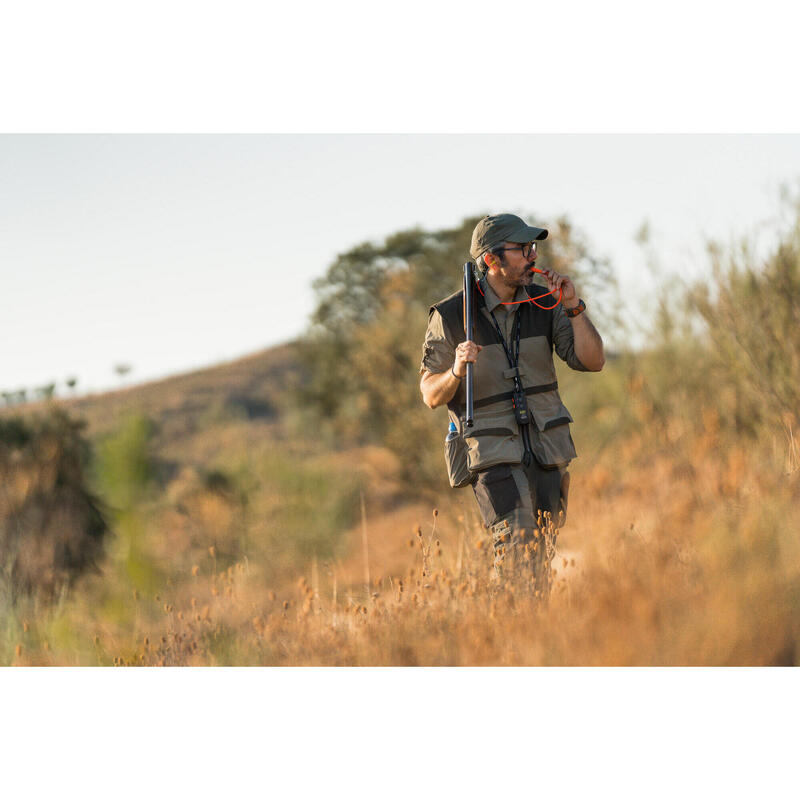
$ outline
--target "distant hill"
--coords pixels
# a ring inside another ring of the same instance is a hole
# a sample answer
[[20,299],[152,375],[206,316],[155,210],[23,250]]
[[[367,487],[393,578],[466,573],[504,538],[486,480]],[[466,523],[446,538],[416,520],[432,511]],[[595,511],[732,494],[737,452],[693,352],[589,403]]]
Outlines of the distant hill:
[[[88,425],[87,432],[92,439],[115,430],[121,416],[133,412],[145,414],[156,424],[163,440],[192,434],[211,420],[238,419],[268,424],[277,422],[282,393],[299,371],[293,342],[260,351],[229,362],[122,389],[75,398],[62,398],[57,401],[69,411],[85,419]],[[31,403],[25,410],[34,410]]]

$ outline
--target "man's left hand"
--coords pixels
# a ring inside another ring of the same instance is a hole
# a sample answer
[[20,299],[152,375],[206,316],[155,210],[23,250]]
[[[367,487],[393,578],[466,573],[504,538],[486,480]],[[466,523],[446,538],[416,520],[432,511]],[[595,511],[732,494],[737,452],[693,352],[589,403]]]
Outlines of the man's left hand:
[[546,269],[541,270],[547,282],[547,289],[554,292],[561,288],[562,294],[562,303],[565,308],[573,308],[579,305],[579,300],[576,289],[570,278],[567,276],[561,275],[552,270]]

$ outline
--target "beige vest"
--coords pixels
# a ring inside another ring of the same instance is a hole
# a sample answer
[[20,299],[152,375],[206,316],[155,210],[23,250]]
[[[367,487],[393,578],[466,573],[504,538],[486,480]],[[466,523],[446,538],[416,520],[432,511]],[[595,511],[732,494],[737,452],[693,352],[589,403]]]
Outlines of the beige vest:
[[[486,304],[482,295],[476,291],[476,308],[473,340],[483,347],[474,366],[474,426],[468,429],[464,426],[465,403],[465,381],[448,404],[450,420],[456,423],[468,446],[468,463],[470,471],[481,471],[500,463],[517,464],[523,461],[524,447],[522,433],[516,421],[512,405],[513,374],[497,332],[486,312]],[[531,303],[519,304],[516,314],[520,315],[520,345],[518,366],[532,421],[527,427],[533,455],[541,467],[552,468],[565,465],[577,456],[569,427],[572,417],[559,396],[553,357],[553,311],[540,308]],[[449,339],[456,344],[465,341],[463,314],[463,291],[459,291],[430,308],[439,312]],[[533,286],[527,294],[535,296],[541,293],[539,286]]]

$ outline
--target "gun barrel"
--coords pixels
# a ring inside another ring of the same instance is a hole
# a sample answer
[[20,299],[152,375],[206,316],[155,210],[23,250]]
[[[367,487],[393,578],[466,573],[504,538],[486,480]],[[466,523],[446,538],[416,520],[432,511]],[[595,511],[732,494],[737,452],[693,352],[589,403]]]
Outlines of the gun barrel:
[[[473,266],[472,262],[465,262],[464,267],[464,321],[466,340],[471,341],[473,336],[474,312],[474,287]],[[473,381],[473,363],[466,363],[466,416],[465,423],[467,427],[472,427],[474,411],[473,404],[474,400]]]

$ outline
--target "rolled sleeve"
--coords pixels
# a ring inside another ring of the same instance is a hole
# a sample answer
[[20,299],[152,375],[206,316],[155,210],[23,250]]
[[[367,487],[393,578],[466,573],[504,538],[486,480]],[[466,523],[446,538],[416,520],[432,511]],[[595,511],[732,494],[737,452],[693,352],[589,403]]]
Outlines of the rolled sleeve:
[[554,310],[552,331],[554,348],[558,356],[572,369],[578,371],[590,371],[578,358],[575,352],[574,333],[571,321],[565,314],[563,308],[560,303]]
[[443,373],[451,368],[455,360],[455,345],[448,340],[440,313],[434,309],[431,313],[423,347],[422,359],[419,373],[429,372],[434,374]]

